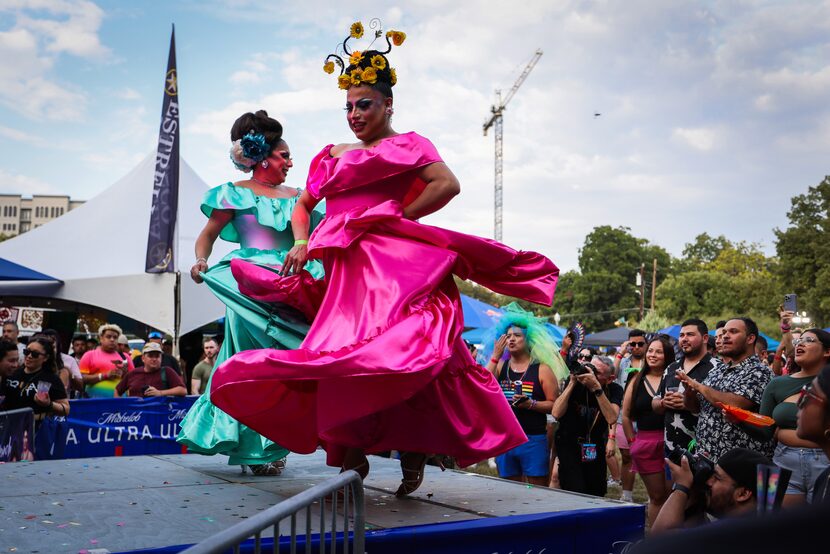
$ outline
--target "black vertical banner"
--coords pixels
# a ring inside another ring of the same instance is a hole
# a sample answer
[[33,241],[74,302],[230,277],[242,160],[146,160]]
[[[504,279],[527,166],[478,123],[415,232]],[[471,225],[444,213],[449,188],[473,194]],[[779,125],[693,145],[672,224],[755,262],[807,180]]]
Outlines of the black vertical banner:
[[173,258],[178,199],[179,169],[179,114],[178,91],[175,46],[175,28],[172,29],[167,69],[165,79],[162,112],[155,166],[152,203],[146,257],[145,272],[150,273],[173,272],[175,267]]

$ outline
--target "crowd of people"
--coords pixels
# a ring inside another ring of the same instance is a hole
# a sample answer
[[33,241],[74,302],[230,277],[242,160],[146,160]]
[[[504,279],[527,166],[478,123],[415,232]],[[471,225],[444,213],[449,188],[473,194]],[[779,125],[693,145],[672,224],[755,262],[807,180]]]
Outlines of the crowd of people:
[[[518,320],[508,311],[487,366],[500,381],[516,417],[529,438],[527,444],[516,448],[515,463],[496,458],[499,476],[597,496],[607,496],[609,485],[622,485],[622,500],[631,502],[635,479],[639,476],[648,495],[647,522],[653,534],[700,524],[713,519],[756,512],[757,474],[759,464],[779,468],[790,477],[780,505],[785,509],[826,500],[830,462],[827,390],[830,385],[830,333],[821,329],[793,329],[791,312],[781,312],[780,325],[784,338],[779,349],[772,354],[752,318],[740,317],[718,322],[713,338],[705,321],[690,318],[681,324],[678,338],[631,329],[627,341],[603,354],[580,344],[578,335],[569,330],[560,353],[568,368],[568,376],[551,386],[550,361],[546,365],[531,351],[540,338],[533,340],[532,323]],[[532,395],[521,396],[515,383],[529,382]],[[531,448],[538,440],[543,447]]]
[[[793,330],[790,312],[781,314],[782,346],[770,360],[755,321],[741,316],[719,323],[712,342],[705,322],[694,318],[682,323],[678,341],[633,329],[618,351],[600,353],[581,347],[578,331],[569,332],[560,351],[535,317],[515,307],[505,311],[487,363],[478,366],[461,339],[463,320],[454,274],[478,282],[497,292],[541,304],[551,304],[559,270],[551,261],[534,252],[519,252],[496,242],[417,223],[418,219],[442,209],[459,191],[459,183],[430,141],[413,132],[397,134],[391,126],[396,75],[386,56],[406,35],[390,30],[386,50],[350,51],[348,40],[362,37],[363,26],[356,22],[339,48],[349,59],[333,54],[326,58],[325,72],[342,71],[337,83],[346,91],[346,119],[358,142],[327,146],[314,158],[305,190],[284,185],[293,163],[282,125],[262,110],[241,115],[231,128],[231,161],[252,177],[208,190],[200,209],[208,219],[197,240],[191,278],[204,284],[227,305],[223,343],[208,337],[188,385],[201,395],[184,419],[178,440],[196,454],[226,454],[231,464],[250,465],[257,475],[278,475],[288,452],[310,453],[323,444],[330,465],[367,477],[370,465],[367,453],[401,450],[401,497],[419,488],[429,456],[438,452],[466,465],[494,455],[501,477],[604,497],[610,483],[622,483],[622,499],[630,502],[637,474],[648,492],[648,520],[654,533],[748,512],[754,503],[757,465],[776,465],[791,472],[784,507],[828,499],[830,334],[819,329]],[[187,392],[186,378],[160,333],[150,333],[140,353],[134,354],[118,325],[101,325],[95,345],[77,336],[71,354],[63,355],[58,334],[43,330],[20,349],[14,324],[6,324],[0,348],[0,409],[31,407],[36,414],[68,415],[69,397],[184,396]],[[217,238],[240,243],[240,248],[210,266],[208,261]],[[741,409],[770,417],[774,425],[756,428],[734,416]]]

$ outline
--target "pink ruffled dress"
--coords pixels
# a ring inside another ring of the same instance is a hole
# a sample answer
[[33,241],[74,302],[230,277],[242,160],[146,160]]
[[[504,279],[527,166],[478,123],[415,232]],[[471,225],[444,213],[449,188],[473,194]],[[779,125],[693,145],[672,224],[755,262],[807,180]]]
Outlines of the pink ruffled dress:
[[292,451],[311,454],[320,444],[327,450],[329,465],[340,466],[346,447],[363,448],[367,453],[395,450],[454,455],[462,467],[499,454],[527,441],[494,376],[473,361],[461,337],[464,326],[461,304],[452,274],[477,282],[497,292],[550,306],[559,272],[550,260],[534,252],[516,251],[497,242],[418,223],[403,217],[403,203],[424,187],[417,170],[442,160],[430,141],[412,132],[389,137],[370,149],[348,151],[335,159],[327,146],[312,161],[306,190],[313,196],[326,199],[326,217],[309,239],[309,257],[322,260],[326,278],[317,281],[305,271],[287,278],[238,258],[230,263],[242,293],[259,300],[291,304],[305,313],[313,323],[299,350],[250,350],[236,354],[217,369],[212,379],[211,398],[216,405],[246,425]]

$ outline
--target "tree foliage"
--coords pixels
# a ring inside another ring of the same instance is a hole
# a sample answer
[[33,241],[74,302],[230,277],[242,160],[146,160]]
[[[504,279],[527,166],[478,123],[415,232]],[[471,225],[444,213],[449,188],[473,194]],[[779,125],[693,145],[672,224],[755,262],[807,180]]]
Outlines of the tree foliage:
[[806,193],[793,197],[788,215],[789,225],[785,230],[776,229],[776,250],[779,261],[777,272],[787,293],[793,292],[798,294],[799,311],[806,311],[817,322],[826,324],[830,319],[830,245],[830,175],[816,186],[810,187]]

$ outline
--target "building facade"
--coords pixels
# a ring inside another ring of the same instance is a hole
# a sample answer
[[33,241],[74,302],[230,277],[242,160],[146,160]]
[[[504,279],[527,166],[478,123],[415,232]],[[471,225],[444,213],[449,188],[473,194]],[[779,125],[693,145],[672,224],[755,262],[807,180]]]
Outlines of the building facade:
[[25,198],[21,195],[7,194],[0,194],[0,234],[10,237],[27,232],[44,224],[83,204],[83,201],[72,200],[69,196],[57,195],[34,195],[30,198]]

